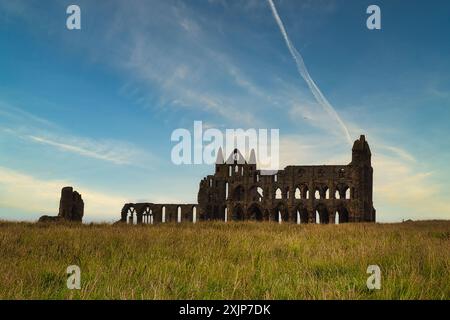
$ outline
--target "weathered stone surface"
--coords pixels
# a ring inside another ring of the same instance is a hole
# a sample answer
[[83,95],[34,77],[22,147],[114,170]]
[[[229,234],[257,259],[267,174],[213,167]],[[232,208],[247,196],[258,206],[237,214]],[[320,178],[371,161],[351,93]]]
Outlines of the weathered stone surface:
[[195,215],[197,220],[241,220],[276,221],[280,219],[286,222],[315,223],[317,214],[321,223],[375,222],[376,211],[373,206],[373,169],[371,165],[371,152],[364,135],[354,142],[352,150],[352,161],[346,165],[288,166],[274,174],[266,175],[257,169],[255,155],[253,151],[248,162],[237,149],[225,160],[220,151],[215,166],[215,174],[207,176],[199,183],[198,204],[179,204],[129,203],[124,205],[121,214],[121,221],[132,223],[149,223],[167,221],[193,221]]
[[58,216],[42,216],[37,222],[47,222],[66,221],[81,222],[84,214],[84,202],[81,196],[77,191],[73,191],[73,187],[64,187],[61,191],[60,205],[59,210]]
[[57,216],[52,216],[44,215],[39,218],[38,222],[44,223],[53,222],[61,222],[65,220],[61,217]]
[[84,202],[80,194],[76,191],[74,191],[72,187],[64,187],[61,192],[61,196],[60,203],[59,212],[58,216],[62,217],[66,220],[71,221],[77,221],[81,222],[84,214]]

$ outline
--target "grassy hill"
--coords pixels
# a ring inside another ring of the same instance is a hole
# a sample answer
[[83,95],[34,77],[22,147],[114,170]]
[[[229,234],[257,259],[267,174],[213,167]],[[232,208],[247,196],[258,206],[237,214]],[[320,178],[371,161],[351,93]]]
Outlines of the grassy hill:
[[[163,224],[152,226],[82,225],[54,225],[0,222],[0,299],[7,299],[132,299],[390,299],[450,299],[450,220],[390,224],[301,225],[268,223],[231,223]],[[369,291],[366,286],[367,267],[374,264],[380,266],[382,274],[381,290]],[[66,286],[66,267],[75,264],[81,267],[81,290],[68,290]]]

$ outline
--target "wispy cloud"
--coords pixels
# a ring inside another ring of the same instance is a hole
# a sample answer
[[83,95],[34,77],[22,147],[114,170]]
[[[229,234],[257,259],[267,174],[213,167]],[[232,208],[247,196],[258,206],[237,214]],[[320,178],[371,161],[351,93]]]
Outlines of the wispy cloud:
[[[230,69],[229,79],[220,79],[220,75],[224,75],[221,69],[225,67],[219,62],[223,59],[211,53],[210,49],[204,48],[200,45],[195,47],[190,55],[178,56],[178,53],[169,54],[161,52],[161,47],[166,46],[156,47],[155,43],[150,42],[146,33],[140,29],[131,29],[131,41],[126,50],[128,59],[120,62],[119,66],[135,77],[137,85],[149,86],[153,91],[156,87],[159,91],[158,104],[164,106],[168,106],[205,112],[205,118],[212,115],[217,116],[224,120],[237,125],[252,125],[259,122],[257,114],[242,109],[243,100],[237,95],[230,96],[222,93],[220,86],[227,83],[231,80],[236,80],[238,67],[227,65]],[[154,102],[141,95],[141,101],[153,107]],[[248,88],[251,84],[239,78],[237,84]],[[163,71],[160,66],[165,67]],[[197,36],[202,37],[203,33]]]
[[[107,141],[99,142],[86,139],[74,138],[65,139],[62,141],[55,141],[48,138],[31,135],[25,136],[35,142],[54,147],[62,151],[70,152],[82,156],[105,161],[120,165],[133,164],[132,160],[136,158],[139,152],[135,149],[122,143],[111,141]],[[69,139],[69,143],[65,142]]]
[[347,127],[331,104],[330,104],[312,78],[309,73],[302,57],[290,40],[282,21],[278,14],[277,10],[272,0],[268,0],[271,9],[274,17],[279,27],[283,37],[290,52],[296,64],[298,70],[300,74],[307,83],[312,93],[318,102],[328,114],[334,118],[341,127],[349,144],[352,145],[352,139],[347,128]]
[[119,140],[111,139],[95,139],[66,133],[54,123],[43,118],[34,115],[19,108],[9,106],[6,108],[4,102],[0,106],[0,113],[8,118],[7,125],[0,126],[1,132],[11,135],[17,138],[37,144],[54,148],[62,152],[71,153],[83,157],[104,161],[118,165],[128,165],[141,166],[151,161],[154,165],[158,159],[155,156],[131,143]]

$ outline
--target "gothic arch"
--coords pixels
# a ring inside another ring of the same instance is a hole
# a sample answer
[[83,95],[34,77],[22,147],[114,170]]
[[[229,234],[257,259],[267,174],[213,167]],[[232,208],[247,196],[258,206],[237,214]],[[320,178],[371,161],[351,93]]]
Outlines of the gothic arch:
[[243,186],[241,185],[239,185],[234,188],[232,198],[235,201],[244,201],[245,199],[245,190]]
[[[336,187],[336,191],[335,196],[336,199],[349,199],[349,189],[350,191],[349,185],[343,183],[339,183]],[[336,192],[338,194],[339,198],[336,196]]]
[[349,217],[350,215],[348,209],[344,206],[342,205],[338,207],[336,211],[336,216],[335,223],[341,224],[344,223],[348,223],[349,221]]
[[274,198],[275,199],[283,199],[283,196],[282,191],[280,187],[278,187],[275,189]]
[[301,191],[299,187],[298,186],[295,188],[294,195],[294,199],[298,200],[301,199],[302,199]]
[[289,221],[289,215],[288,206],[283,201],[279,201],[273,209],[272,211],[271,218],[270,220],[279,222],[279,218],[281,215],[281,219],[284,223],[285,222]]
[[302,204],[300,204],[296,206],[293,212],[292,217],[293,221],[297,222],[297,218],[299,215],[300,220],[300,224],[307,224],[309,221],[309,216],[307,208]]
[[133,221],[133,215],[135,211],[135,210],[132,204],[125,204],[121,211],[121,221],[125,222],[130,223]]
[[314,190],[314,199],[316,199],[317,200],[322,198],[321,195],[321,193],[319,187],[316,187]]
[[300,186],[301,194],[301,198],[304,199],[308,199],[310,198],[310,194],[308,185],[307,184],[303,184]]
[[153,211],[149,204],[144,207],[144,214],[143,216],[144,220],[143,222],[147,224],[153,224]]
[[318,204],[315,208],[315,212],[318,212],[320,224],[328,224],[329,222],[329,212],[326,206],[325,205],[321,203],[322,204]]
[[329,199],[329,187],[325,184],[320,184],[315,187],[314,198],[317,199]]
[[249,207],[247,211],[247,218],[250,220],[262,221],[264,219],[263,215],[263,211],[261,207],[256,203],[252,203]]
[[262,202],[263,196],[263,190],[261,186],[259,185],[254,185],[249,189],[248,193],[250,198],[250,201]]

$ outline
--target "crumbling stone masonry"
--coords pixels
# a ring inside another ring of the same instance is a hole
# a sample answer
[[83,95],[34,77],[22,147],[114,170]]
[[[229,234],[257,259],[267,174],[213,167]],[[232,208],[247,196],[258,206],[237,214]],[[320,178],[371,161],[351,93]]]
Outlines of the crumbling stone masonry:
[[84,202],[80,194],[71,187],[64,187],[61,191],[61,196],[60,201],[59,212],[58,216],[44,216],[40,217],[39,222],[62,221],[68,221],[81,222],[84,214]]
[[253,152],[248,163],[237,149],[224,161],[220,151],[217,161],[214,175],[210,175],[201,180],[198,195],[198,204],[159,204],[149,203],[127,204],[123,207],[120,221],[139,224],[178,221],[214,220],[231,221],[242,221],[246,220],[290,222],[297,223],[318,223],[375,222],[376,213],[373,204],[373,169],[371,165],[371,152],[364,135],[354,142],[352,150],[352,161],[346,165],[288,166],[275,174],[263,175],[257,168]]
[[74,191],[72,187],[64,187],[61,192],[61,195],[59,211],[59,216],[64,218],[66,220],[73,221],[77,221],[81,222],[84,214],[84,202],[80,194],[76,191]]

